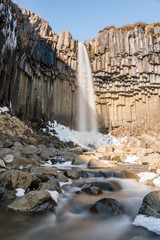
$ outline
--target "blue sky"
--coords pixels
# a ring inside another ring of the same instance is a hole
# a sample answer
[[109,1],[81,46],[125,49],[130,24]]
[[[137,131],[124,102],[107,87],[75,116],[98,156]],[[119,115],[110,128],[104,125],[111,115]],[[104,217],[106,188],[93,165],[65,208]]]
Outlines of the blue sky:
[[114,25],[117,27],[124,25],[133,23],[141,21],[147,23],[160,22],[160,0],[13,0],[21,6],[30,10],[34,12],[41,17],[48,21],[53,30],[59,34],[65,30],[69,30],[71,33],[74,39],[83,40],[88,40],[93,37],[97,35],[98,31],[102,29],[107,26]]

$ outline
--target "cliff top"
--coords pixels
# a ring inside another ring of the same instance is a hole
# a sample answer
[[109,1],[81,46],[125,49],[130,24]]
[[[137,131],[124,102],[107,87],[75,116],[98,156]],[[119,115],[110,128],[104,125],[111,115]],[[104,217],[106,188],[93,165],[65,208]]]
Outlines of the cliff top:
[[147,26],[147,29],[150,29],[150,31],[156,26],[160,26],[160,22],[153,23],[149,24],[142,22],[135,22],[137,23],[124,25],[122,26],[117,28],[114,26],[113,25],[111,26],[104,27],[104,29],[99,31],[98,33],[101,33],[105,31],[109,31],[111,29],[118,30],[127,31],[134,30],[136,26],[137,27],[140,27],[144,29],[145,31]]

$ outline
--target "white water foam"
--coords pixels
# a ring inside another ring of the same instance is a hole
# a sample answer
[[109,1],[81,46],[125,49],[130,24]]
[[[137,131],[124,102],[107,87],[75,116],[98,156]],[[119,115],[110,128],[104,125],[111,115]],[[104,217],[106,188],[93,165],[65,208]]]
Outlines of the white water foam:
[[[61,141],[66,142],[72,141],[73,142],[76,144],[80,145],[81,147],[90,149],[94,146],[96,148],[97,148],[103,145],[120,145],[120,142],[123,140],[120,141],[116,139],[109,134],[105,134],[90,132],[80,132],[73,130],[72,130],[65,126],[57,123],[56,121],[52,122],[49,121],[47,127],[48,129],[49,127],[49,132],[52,136],[54,135],[53,132],[51,131],[55,130],[56,133],[55,136],[57,136]],[[47,130],[45,129],[41,129],[45,132]]]

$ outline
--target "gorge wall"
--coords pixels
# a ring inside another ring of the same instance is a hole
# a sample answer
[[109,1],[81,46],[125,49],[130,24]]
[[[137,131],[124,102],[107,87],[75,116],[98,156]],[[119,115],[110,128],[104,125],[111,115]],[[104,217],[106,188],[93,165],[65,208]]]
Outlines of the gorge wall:
[[[40,18],[35,14],[27,10],[20,8],[9,0],[0,0],[0,104],[9,104],[11,101],[15,114],[23,118],[33,119],[56,120],[66,125],[74,127],[76,122],[76,93],[77,83],[76,76],[77,62],[78,40],[73,40],[70,33],[66,31],[58,35],[49,27],[48,22]],[[160,23],[150,24],[139,23],[118,28],[113,26],[105,28],[94,38],[85,42],[91,61],[95,89],[97,110],[98,114],[99,124],[102,128],[114,128],[129,122],[133,122],[139,125],[151,124],[159,122],[160,116]]]
[[55,119],[61,123],[73,126],[75,117],[76,107],[76,95],[75,91],[76,85],[75,78],[76,80],[77,48],[77,41],[72,39],[71,35],[68,30],[58,35],[49,27],[48,22],[40,18],[35,14],[27,10],[20,8],[9,0],[1,0],[0,7],[0,90],[0,102],[3,104],[8,104],[11,102],[15,114],[22,118],[35,119],[53,120]]
[[104,28],[104,30],[99,32],[97,36],[86,43],[92,64],[94,79],[98,114],[100,123],[107,128],[117,127],[128,122],[134,122],[139,125],[152,124],[160,121],[160,23],[149,24],[141,23],[140,22],[132,25],[127,25],[116,29],[114,26]]

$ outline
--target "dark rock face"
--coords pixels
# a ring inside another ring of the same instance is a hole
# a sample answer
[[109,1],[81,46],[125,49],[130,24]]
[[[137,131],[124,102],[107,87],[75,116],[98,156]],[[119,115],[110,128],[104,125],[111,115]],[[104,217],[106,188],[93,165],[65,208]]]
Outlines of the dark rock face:
[[90,209],[90,211],[94,213],[98,213],[104,215],[108,217],[120,215],[122,212],[122,207],[119,201],[115,199],[109,198],[104,198],[100,200],[95,203]]
[[139,213],[140,214],[146,215],[147,216],[151,216],[155,217],[160,218],[160,191],[154,191],[152,192],[151,192],[144,197],[143,202],[140,208]]
[[75,106],[75,86],[76,54],[77,41],[72,39],[71,35],[68,31],[62,32],[59,36],[49,27],[48,22],[40,18],[35,14],[27,10],[20,8],[9,0],[2,0],[1,2],[2,11],[0,14],[0,57],[1,61],[0,72],[0,102],[6,104],[11,100],[14,112],[14,113],[23,118],[52,120],[56,119],[69,125],[74,124]]

